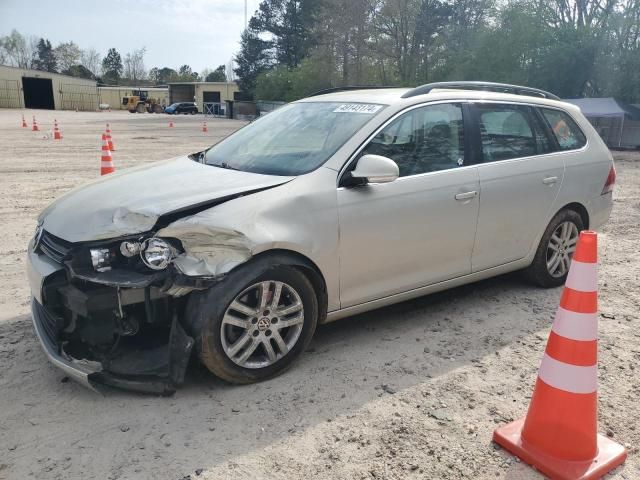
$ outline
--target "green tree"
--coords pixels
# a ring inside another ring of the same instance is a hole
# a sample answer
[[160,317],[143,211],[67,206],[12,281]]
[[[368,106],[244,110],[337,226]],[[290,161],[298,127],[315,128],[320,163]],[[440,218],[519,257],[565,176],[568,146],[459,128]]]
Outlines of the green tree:
[[235,56],[236,68],[233,70],[238,77],[237,83],[242,91],[252,94],[255,88],[257,77],[271,66],[272,62],[268,47],[270,43],[260,38],[258,34],[250,29],[243,31],[241,39],[241,47],[240,52]]
[[150,69],[148,73],[148,77],[151,82],[156,85],[159,83],[160,74],[159,73],[159,69],[156,67],[154,67]]
[[225,72],[226,68],[225,65],[220,65],[213,71],[207,74],[203,81],[210,82],[226,82],[227,80]]
[[314,42],[312,31],[315,16],[319,4],[318,0],[263,0],[260,4],[258,10],[250,22],[250,29],[256,33],[268,33],[273,39],[264,44],[273,50],[273,56],[279,63],[291,68],[296,67],[308,53]]
[[55,73],[57,72],[57,61],[50,41],[40,37],[37,47],[35,58],[33,64],[33,68],[44,71]]
[[80,78],[91,79],[95,78],[92,72],[82,65],[78,64],[79,65],[73,65],[67,69],[62,71],[63,74]]
[[115,48],[110,48],[107,53],[102,62],[103,80],[106,83],[118,84],[123,72],[123,67],[122,58]]
[[172,68],[166,67],[162,67],[158,72],[158,84],[162,85],[169,82],[173,81],[177,81],[178,77],[178,73]]
[[71,41],[61,43],[55,48],[54,52],[59,70],[64,71],[70,69],[71,67],[80,63],[81,51],[78,45]]
[[190,66],[185,64],[180,67],[178,71],[178,78],[173,77],[169,80],[174,81],[185,81],[187,82],[198,81],[199,76],[197,72],[193,72]]

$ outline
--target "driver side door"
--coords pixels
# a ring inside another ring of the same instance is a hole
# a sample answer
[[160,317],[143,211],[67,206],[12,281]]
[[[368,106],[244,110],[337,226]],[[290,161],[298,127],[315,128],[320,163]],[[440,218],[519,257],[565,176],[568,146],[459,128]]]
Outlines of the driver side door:
[[[340,229],[340,275],[341,307],[345,308],[447,280],[471,273],[471,256],[474,243],[479,204],[479,182],[477,166],[469,165],[470,149],[466,146],[462,104],[444,103],[414,108],[399,115],[380,130],[358,153],[356,159],[365,154],[383,155],[398,163],[400,175],[394,182],[353,186],[339,186],[337,194]],[[357,160],[349,167],[355,167]]]

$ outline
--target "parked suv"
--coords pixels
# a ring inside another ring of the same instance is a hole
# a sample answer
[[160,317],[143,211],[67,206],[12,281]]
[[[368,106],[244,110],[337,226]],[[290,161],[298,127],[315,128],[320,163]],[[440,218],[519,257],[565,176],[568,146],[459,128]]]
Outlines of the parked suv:
[[291,103],[252,123],[205,151],[104,177],[59,198],[42,213],[28,251],[28,269],[35,329],[50,360],[72,377],[90,386],[103,383],[140,390],[170,391],[181,383],[192,350],[213,374],[234,384],[254,382],[281,373],[306,348],[318,324],[514,270],[523,270],[532,281],[545,288],[563,284],[580,230],[598,228],[609,219],[615,174],[611,153],[577,108],[539,90],[497,84],[451,83],[407,88],[333,91]]
[[179,114],[181,113],[186,114],[190,113],[191,114],[197,114],[198,112],[197,104],[194,102],[183,102],[179,103],[174,103],[164,109],[165,113],[172,114]]

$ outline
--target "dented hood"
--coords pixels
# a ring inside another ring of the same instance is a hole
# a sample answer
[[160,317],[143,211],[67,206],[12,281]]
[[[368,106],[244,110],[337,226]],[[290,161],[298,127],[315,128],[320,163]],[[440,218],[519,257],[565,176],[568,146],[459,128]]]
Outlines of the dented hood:
[[202,164],[185,157],[136,168],[105,176],[96,181],[75,189],[62,196],[45,209],[40,216],[44,229],[58,237],[71,242],[99,240],[150,231],[161,216],[200,206],[206,208],[208,204],[244,193],[276,186],[289,181],[292,177],[265,175],[231,170]]

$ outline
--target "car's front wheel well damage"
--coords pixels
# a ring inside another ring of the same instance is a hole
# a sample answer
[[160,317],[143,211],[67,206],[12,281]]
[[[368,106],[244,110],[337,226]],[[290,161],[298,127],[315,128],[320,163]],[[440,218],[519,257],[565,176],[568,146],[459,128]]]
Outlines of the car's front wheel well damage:
[[[220,281],[213,284],[210,288],[227,285],[231,288],[241,288],[242,286],[235,285],[234,278],[239,277],[244,277],[245,272],[250,272],[256,276],[272,267],[279,266],[290,266],[300,271],[312,283],[318,302],[318,323],[322,323],[326,320],[328,303],[326,282],[317,265],[307,257],[295,251],[283,249],[272,249],[257,254],[228,272]],[[202,328],[202,323],[204,316],[195,310],[202,310],[202,303],[197,300],[203,297],[204,292],[200,289],[189,294],[187,305],[183,319],[183,324],[188,333],[196,339]]]

